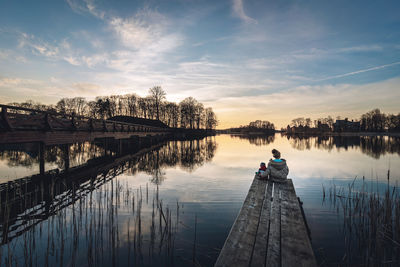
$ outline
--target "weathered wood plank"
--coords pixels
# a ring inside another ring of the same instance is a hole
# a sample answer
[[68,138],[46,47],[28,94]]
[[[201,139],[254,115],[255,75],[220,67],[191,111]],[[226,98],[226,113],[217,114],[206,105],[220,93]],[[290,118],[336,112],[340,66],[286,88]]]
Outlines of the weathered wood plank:
[[267,182],[266,181],[255,178],[251,186],[248,194],[237,218],[234,223],[226,241],[214,266],[249,266],[257,232],[259,218],[264,199]]
[[281,242],[282,264],[283,267],[296,266],[301,266],[308,267],[317,266],[315,258],[307,232],[303,217],[300,208],[292,181],[288,180],[287,184],[282,188],[281,211]]
[[260,215],[259,224],[257,232],[256,239],[253,251],[253,255],[251,261],[251,266],[257,267],[261,266],[265,266],[266,262],[266,256],[268,243],[269,233],[270,222],[271,206],[273,182],[269,181],[267,187],[262,208]]
[[271,212],[269,235],[268,243],[267,252],[266,266],[281,266],[281,237],[280,230],[281,224],[280,226],[281,220],[281,188],[282,184],[278,183],[273,183],[274,187],[273,188],[273,196]]
[[255,178],[251,186],[248,194],[241,210],[232,228],[216,263],[215,266],[281,266],[285,267],[294,266],[317,266],[315,258],[307,232],[303,217],[300,208],[293,185],[292,180],[289,179],[283,182],[261,181]]

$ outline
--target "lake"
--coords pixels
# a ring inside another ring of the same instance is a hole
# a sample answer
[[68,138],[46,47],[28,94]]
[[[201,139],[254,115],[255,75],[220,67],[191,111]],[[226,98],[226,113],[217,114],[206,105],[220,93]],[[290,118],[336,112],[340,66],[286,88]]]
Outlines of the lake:
[[[200,140],[180,141],[171,141],[138,154],[123,156],[116,162],[114,152],[105,153],[106,149],[99,143],[74,144],[68,147],[68,173],[58,176],[66,167],[64,148],[56,146],[45,148],[46,171],[52,170],[51,178],[37,179],[29,191],[23,181],[13,187],[15,197],[23,197],[11,208],[6,208],[8,203],[2,203],[1,218],[1,238],[0,257],[2,266],[31,264],[35,266],[83,266],[87,265],[110,266],[128,266],[134,264],[141,266],[213,266],[242,204],[261,161],[267,162],[271,157],[271,150],[276,147],[289,164],[289,175],[302,202],[311,235],[312,243],[318,261],[322,266],[355,265],[361,263],[356,242],[350,244],[339,208],[328,195],[332,194],[333,186],[347,188],[348,184],[368,185],[369,190],[380,190],[387,185],[396,192],[400,174],[400,137],[314,137],[304,138],[277,135],[271,136],[218,135]],[[0,178],[1,188],[12,187],[9,182],[26,176],[39,174],[38,144],[24,144],[20,145],[3,145],[0,149]],[[49,192],[42,188],[52,188],[50,195],[42,192]]]

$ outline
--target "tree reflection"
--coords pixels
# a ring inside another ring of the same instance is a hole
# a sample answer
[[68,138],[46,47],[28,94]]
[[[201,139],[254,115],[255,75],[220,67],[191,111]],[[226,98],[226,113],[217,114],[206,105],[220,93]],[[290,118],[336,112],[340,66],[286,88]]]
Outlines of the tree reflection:
[[[147,152],[130,161],[126,172],[133,175],[140,171],[150,174],[152,177],[151,181],[156,184],[161,184],[165,177],[165,172],[163,169],[177,165],[186,171],[191,172],[213,158],[217,147],[215,137],[205,137],[207,138],[182,141],[171,141],[163,143],[158,147]],[[51,163],[61,170],[82,166],[86,164],[93,165],[100,164],[109,158],[116,158],[131,154],[137,153],[140,149],[130,150],[126,153],[122,154],[118,153],[118,148],[120,144],[118,140],[109,140],[106,142],[90,142],[51,146],[45,148],[44,159],[45,163]],[[39,165],[39,144],[21,144],[19,145],[4,145],[0,147],[0,159],[7,162],[8,166],[18,166],[31,167]]]
[[159,185],[165,180],[165,173],[164,169],[168,167],[178,166],[187,172],[191,172],[201,166],[206,162],[212,160],[215,154],[217,147],[217,145],[214,137],[209,137],[202,139],[191,140],[185,141],[171,141],[158,149],[145,154],[139,159],[136,171],[143,171],[148,174],[152,175],[151,182]]
[[294,149],[301,150],[309,150],[312,148],[321,149],[330,151],[335,148],[340,151],[342,149],[346,150],[351,149],[359,149],[363,153],[373,158],[378,159],[388,153],[391,154],[400,154],[400,137],[382,136],[327,136],[321,137],[287,136],[287,138]]
[[273,135],[246,135],[248,134],[242,135],[231,135],[232,138],[235,138],[247,140],[252,144],[258,146],[264,146],[274,142],[275,138],[275,137],[274,133]]
[[[83,164],[89,160],[104,154],[104,148],[100,146],[100,143],[95,143],[86,142],[82,143],[77,143],[69,145],[55,145],[46,147],[44,157],[44,162],[55,164],[60,169],[64,169],[66,164],[66,158],[68,156],[69,166],[78,166]],[[19,166],[30,167],[39,164],[39,144],[35,143],[28,143],[26,144],[0,145],[0,160],[7,161],[7,165],[11,167]]]
[[[106,146],[99,144],[89,143],[49,147],[46,151],[46,161],[55,162],[59,167],[63,167],[71,161],[65,161],[66,155],[70,157],[73,165],[81,164],[77,166],[61,170],[50,170],[44,173],[20,178],[0,185],[0,231],[3,237],[8,237],[8,225],[15,224],[20,220],[18,216],[28,210],[35,209],[34,214],[40,214],[47,218],[51,212],[51,208],[61,208],[68,203],[73,203],[76,199],[76,192],[84,189],[88,192],[120,175],[136,175],[139,171],[150,175],[150,181],[159,186],[166,178],[166,168],[178,166],[187,171],[191,172],[213,158],[217,148],[215,137],[206,137],[208,138],[184,141],[171,141],[133,151],[129,154],[108,153],[107,149],[115,149],[116,145],[109,142]],[[18,147],[9,147],[1,152],[2,158],[8,160],[14,164],[20,164],[30,165],[37,160],[39,153],[33,154],[29,151],[17,151],[28,147],[22,146]],[[8,241],[3,239],[3,243]]]

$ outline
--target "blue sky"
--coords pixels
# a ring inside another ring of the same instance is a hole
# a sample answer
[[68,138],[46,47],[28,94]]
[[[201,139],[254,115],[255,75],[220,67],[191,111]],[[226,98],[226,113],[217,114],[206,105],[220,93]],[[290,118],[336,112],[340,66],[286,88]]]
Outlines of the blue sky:
[[245,0],[207,1],[186,0],[166,1],[122,1],[100,0],[18,1],[1,0],[0,5],[0,103],[29,100],[55,104],[60,97],[84,96],[90,99],[98,95],[135,93],[144,96],[150,87],[160,84],[167,93],[167,100],[176,101],[192,96],[214,108],[220,120],[220,128],[242,124],[257,119],[266,119],[274,122],[279,126],[285,126],[292,118],[301,116],[317,118],[328,115],[356,118],[362,113],[378,106],[385,112],[400,112],[400,1],[267,1]]

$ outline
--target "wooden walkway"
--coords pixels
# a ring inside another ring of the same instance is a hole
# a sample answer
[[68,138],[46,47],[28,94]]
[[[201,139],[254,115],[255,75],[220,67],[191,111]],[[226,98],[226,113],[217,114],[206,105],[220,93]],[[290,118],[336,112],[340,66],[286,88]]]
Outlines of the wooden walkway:
[[214,266],[284,266],[282,267],[301,266],[308,267],[317,266],[314,254],[312,249],[305,222],[297,196],[291,178],[282,183],[260,180],[255,177],[244,203]]
[[48,145],[55,144],[61,144],[88,141],[92,141],[101,138],[127,139],[133,136],[143,137],[150,136],[162,136],[170,134],[172,132],[170,128],[166,128],[108,120],[94,119],[81,116],[76,116],[73,114],[64,114],[53,112],[37,110],[0,104],[1,111],[0,114],[0,144],[7,143],[42,142]]

